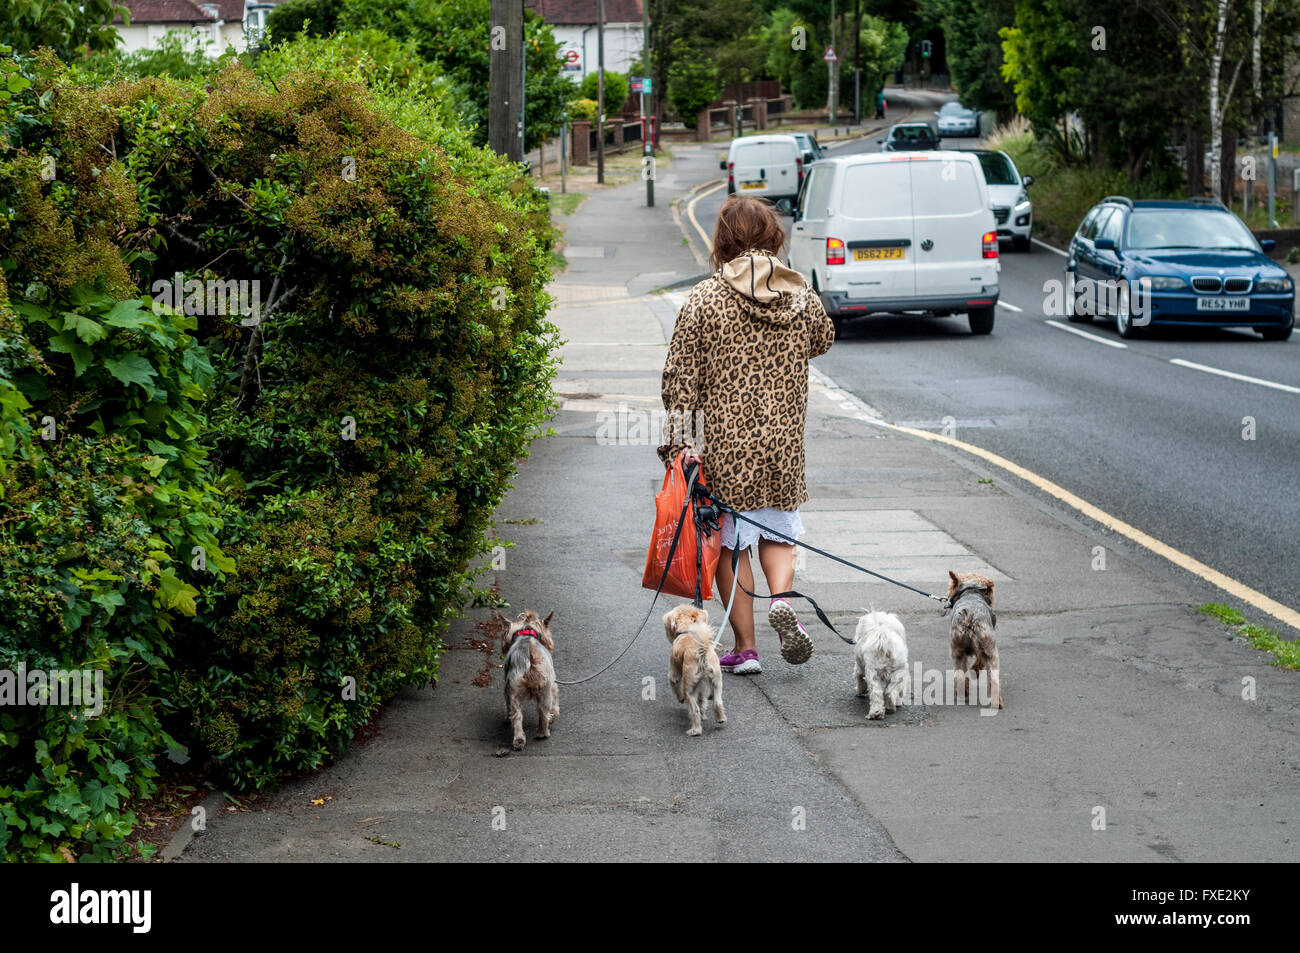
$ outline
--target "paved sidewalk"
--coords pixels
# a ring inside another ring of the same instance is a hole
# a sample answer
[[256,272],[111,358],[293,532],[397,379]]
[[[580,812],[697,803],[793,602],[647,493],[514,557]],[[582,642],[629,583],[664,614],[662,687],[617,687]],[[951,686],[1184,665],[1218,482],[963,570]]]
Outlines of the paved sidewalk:
[[[1207,600],[1129,562],[1120,543],[1063,517],[1027,492],[946,449],[873,425],[871,409],[815,373],[809,414],[807,540],[930,591],[941,591],[947,570],[979,570],[995,578],[1007,709],[995,715],[927,701],[873,723],[852,690],[850,649],[810,621],[817,652],[806,666],[790,667],[779,658],[775,634],[759,622],[763,676],[723,678],[729,723],[688,739],[686,713],[667,686],[668,648],[658,621],[667,599],[623,661],[591,683],[561,689],[561,714],[550,738],[509,756],[498,656],[474,650],[489,610],[472,609],[453,627],[438,687],[402,693],[382,715],[375,738],[248,812],[217,817],[183,854],[184,861],[255,860],[423,861],[434,860],[1296,860],[1297,673],[1280,671],[1188,607]],[[564,344],[553,436],[537,441],[497,519],[500,533],[515,542],[496,578],[510,609],[555,610],[556,663],[562,679],[590,674],[621,650],[645,613],[650,593],[638,586],[661,472],[646,425],[658,406],[659,377],[679,293],[647,294],[702,270],[672,220],[668,202],[717,173],[712,146],[681,150],[658,184],[659,209],[646,210],[640,184],[595,193],[566,221],[570,269],[552,287]],[[946,623],[932,603],[809,554],[795,583],[815,594],[843,632],[866,605],[898,611],[907,626],[913,661],[927,671],[948,668]],[[625,441],[602,440],[621,411]],[[1242,678],[1255,679],[1256,701],[1242,700]],[[1091,569],[1098,544],[1108,551],[1105,571]]]

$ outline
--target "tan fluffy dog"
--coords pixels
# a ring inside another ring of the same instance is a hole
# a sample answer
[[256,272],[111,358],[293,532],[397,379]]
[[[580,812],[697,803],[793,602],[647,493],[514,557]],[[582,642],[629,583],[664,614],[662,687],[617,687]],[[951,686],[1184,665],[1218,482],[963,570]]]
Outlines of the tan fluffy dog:
[[550,726],[559,715],[558,693],[552,656],[554,644],[549,627],[554,611],[543,620],[532,610],[525,610],[510,626],[503,640],[505,696],[508,720],[513,728],[513,748],[518,751],[525,746],[526,740],[523,728],[522,703],[529,698],[536,699],[539,721],[538,739],[545,739],[550,737]]
[[989,688],[988,704],[999,709],[1003,707],[1000,688],[999,657],[995,639],[996,616],[993,610],[994,581],[977,573],[956,574],[950,571],[948,598],[951,607],[950,648],[954,666],[954,685],[957,696],[969,699],[971,680],[977,679],[980,671],[987,671]]
[[672,645],[669,681],[678,700],[687,704],[691,723],[687,733],[689,737],[702,735],[701,713],[712,694],[714,715],[718,723],[726,723],[726,717],[721,697],[721,671],[718,657],[713,646],[714,630],[708,623],[707,610],[690,605],[683,605],[670,610],[663,618],[666,636]]

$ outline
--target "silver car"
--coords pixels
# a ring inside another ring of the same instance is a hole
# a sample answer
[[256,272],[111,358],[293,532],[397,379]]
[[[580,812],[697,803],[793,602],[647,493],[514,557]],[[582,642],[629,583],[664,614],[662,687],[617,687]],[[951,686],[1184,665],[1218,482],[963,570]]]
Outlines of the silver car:
[[979,137],[979,113],[964,107],[959,102],[949,102],[935,113],[937,120],[937,129],[941,137]]

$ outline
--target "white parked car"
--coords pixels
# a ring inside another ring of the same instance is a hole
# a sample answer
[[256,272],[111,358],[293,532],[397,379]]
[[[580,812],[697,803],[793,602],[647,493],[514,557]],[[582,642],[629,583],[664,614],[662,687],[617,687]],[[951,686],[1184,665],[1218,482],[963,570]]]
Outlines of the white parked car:
[[1015,251],[1030,251],[1033,222],[1033,206],[1026,189],[1034,182],[1032,176],[1021,176],[1009,155],[1003,151],[985,150],[970,150],[979,157],[987,185],[999,239],[1011,239]]
[[721,162],[721,168],[728,171],[728,194],[757,195],[776,201],[782,198],[795,199],[799,193],[804,174],[803,149],[793,135],[759,135],[734,139],[730,145],[727,159]]
[[985,180],[978,156],[970,152],[935,151],[931,152],[864,154],[823,159],[812,167],[794,213],[788,262],[809,279],[838,328],[849,317],[882,312],[921,312],[936,316],[967,313],[972,334],[991,333],[999,290],[998,243]]

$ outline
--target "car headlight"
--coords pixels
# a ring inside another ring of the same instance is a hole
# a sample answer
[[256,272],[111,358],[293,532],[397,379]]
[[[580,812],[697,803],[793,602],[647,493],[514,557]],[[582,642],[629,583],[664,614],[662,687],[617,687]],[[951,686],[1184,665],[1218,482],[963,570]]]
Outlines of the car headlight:
[[1264,278],[1258,279],[1255,283],[1255,290],[1266,293],[1288,292],[1293,290],[1293,281],[1288,277],[1277,277],[1273,278]]
[[1148,282],[1152,290],[1157,291],[1162,291],[1185,290],[1188,286],[1186,281],[1182,278],[1170,276],[1148,276],[1140,280]]
[[1029,204],[1029,198],[1026,193],[1023,192],[1019,194],[1016,200],[1016,207],[1019,208],[1022,206]]

